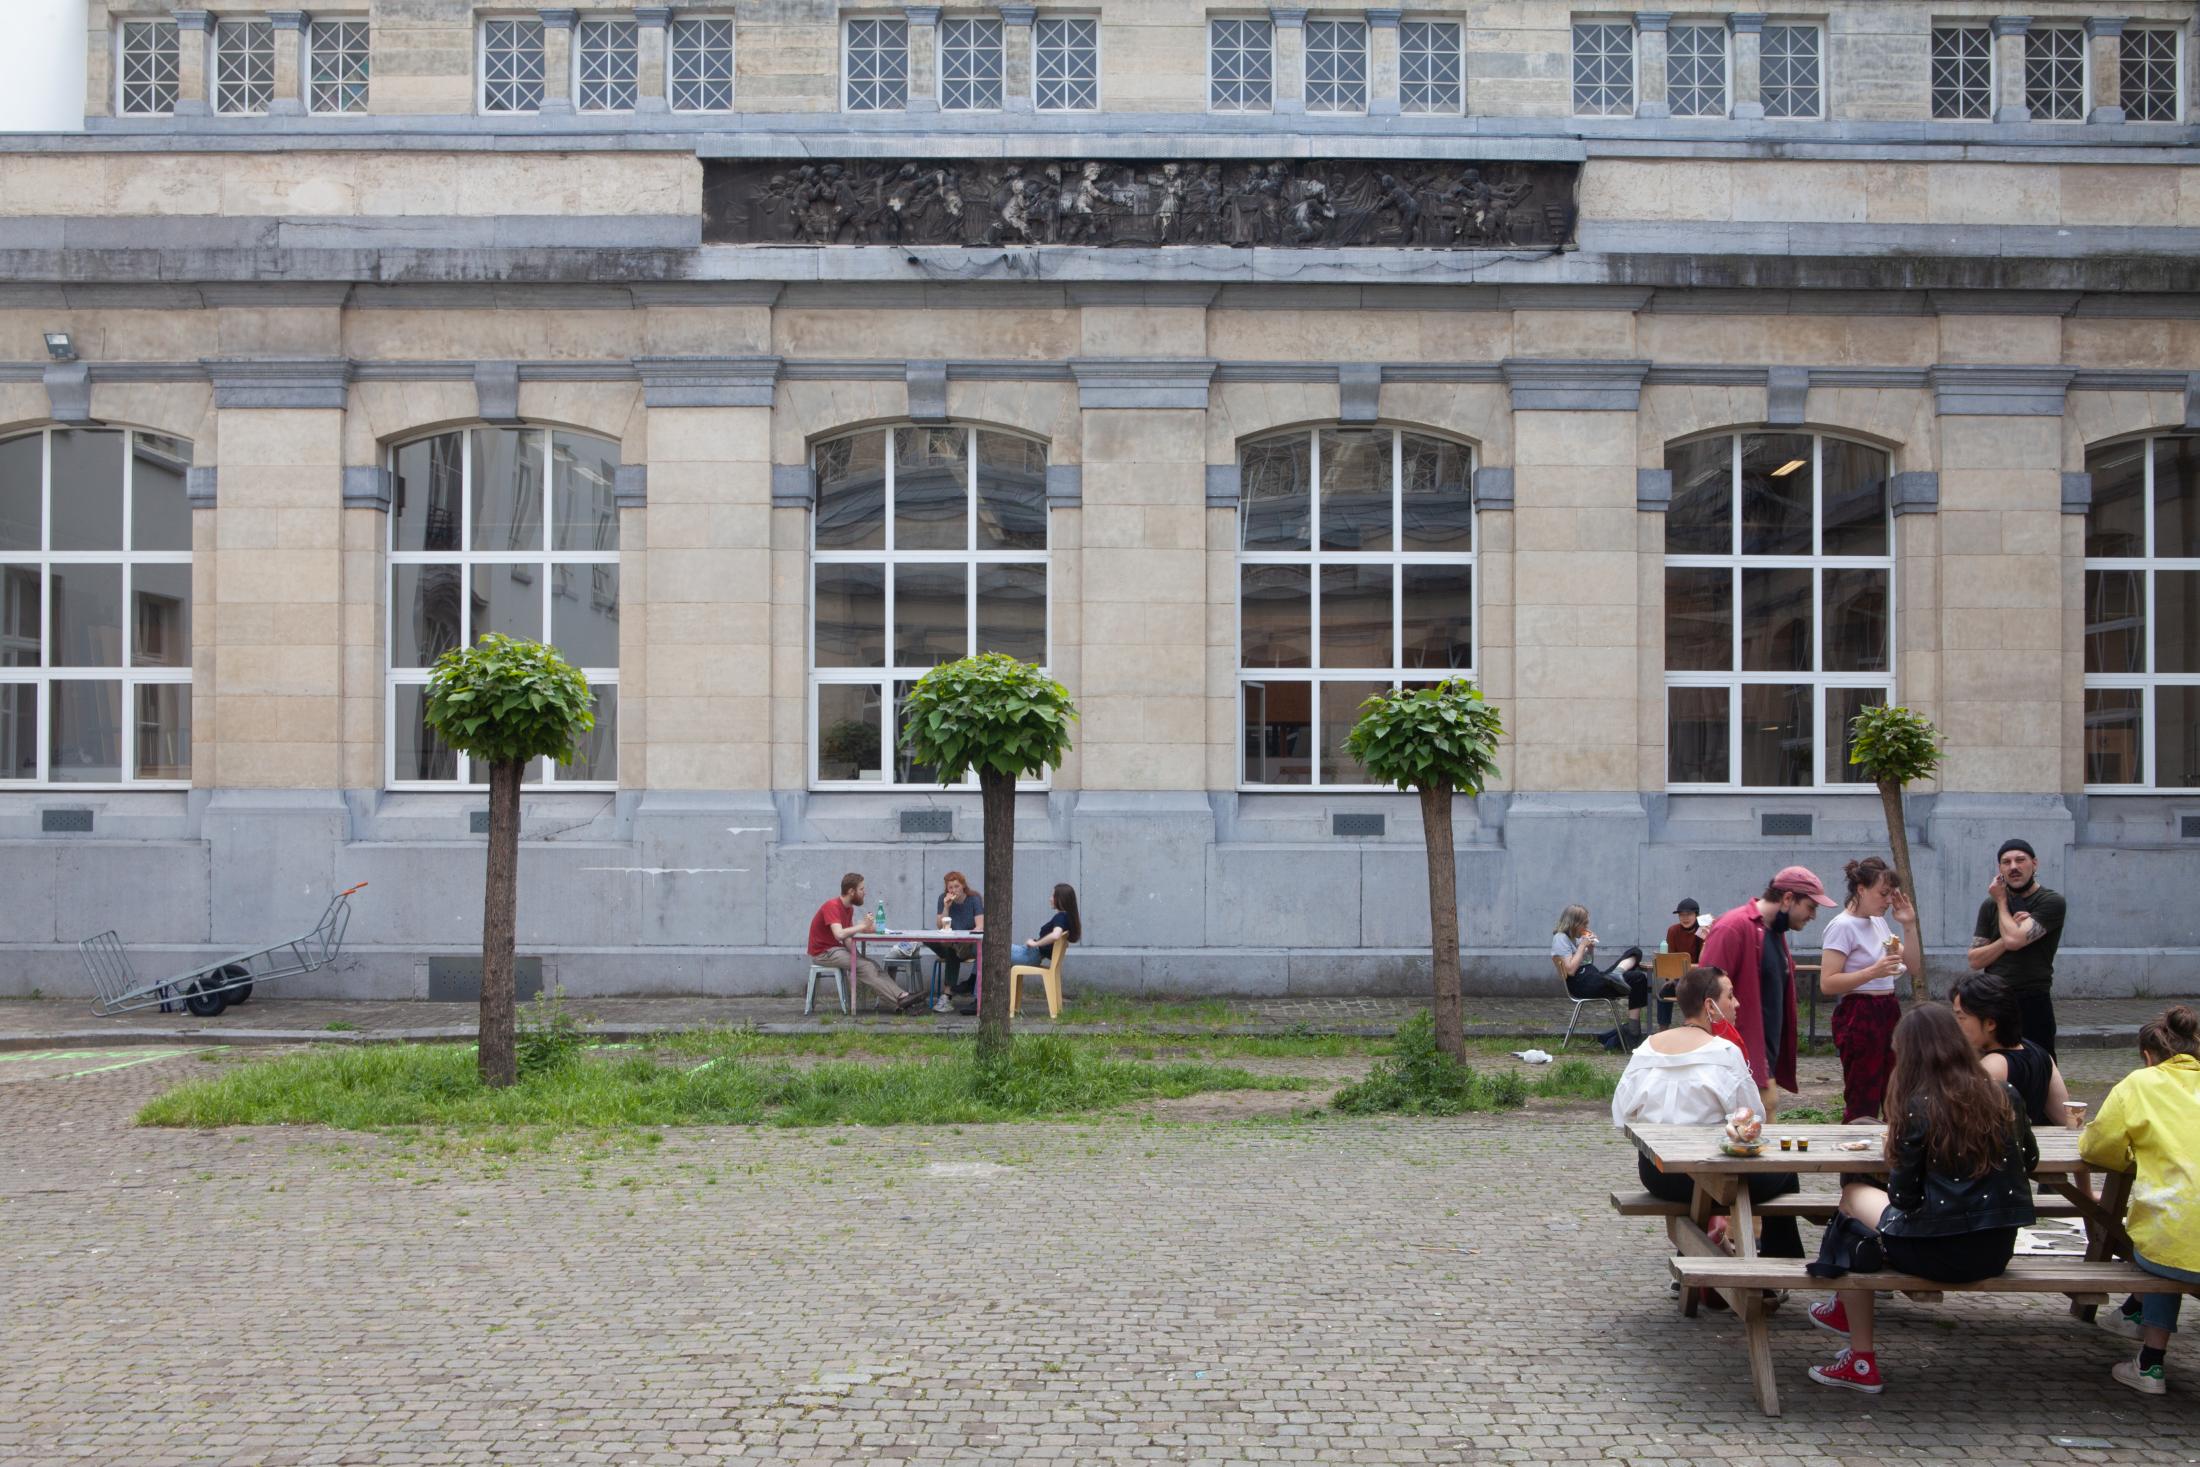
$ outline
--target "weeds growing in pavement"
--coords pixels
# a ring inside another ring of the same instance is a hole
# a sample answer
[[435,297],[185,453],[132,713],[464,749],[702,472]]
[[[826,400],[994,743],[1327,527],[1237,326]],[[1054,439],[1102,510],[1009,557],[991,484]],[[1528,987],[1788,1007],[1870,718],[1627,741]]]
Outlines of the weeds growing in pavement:
[[573,1062],[589,1045],[583,1022],[566,1009],[562,986],[546,991],[538,989],[531,1003],[519,1014],[516,1038],[516,1061],[518,1074],[522,1077],[557,1070]]
[[1366,1078],[1338,1092],[1332,1102],[1333,1109],[1348,1114],[1452,1115],[1519,1108],[1531,1098],[1608,1098],[1616,1088],[1617,1076],[1583,1059],[1563,1060],[1531,1080],[1516,1068],[1479,1072],[1444,1055],[1436,1045],[1432,1016],[1421,1012],[1401,1025],[1388,1057],[1378,1060]]

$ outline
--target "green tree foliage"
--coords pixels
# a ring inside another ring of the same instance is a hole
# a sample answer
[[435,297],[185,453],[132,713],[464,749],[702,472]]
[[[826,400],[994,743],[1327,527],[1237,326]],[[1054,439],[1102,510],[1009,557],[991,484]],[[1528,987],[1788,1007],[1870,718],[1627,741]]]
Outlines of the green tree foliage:
[[509,1086],[516,1077],[513,961],[515,940],[520,781],[527,763],[540,756],[570,765],[578,737],[594,728],[593,697],[585,676],[547,645],[491,633],[469,648],[452,648],[437,660],[427,691],[425,722],[446,744],[489,765],[490,819],[485,890],[479,1072],[484,1085]]
[[1451,677],[1434,686],[1380,694],[1366,700],[1345,745],[1376,781],[1419,792],[1427,852],[1433,964],[1433,1015],[1436,1044],[1444,1055],[1463,1064],[1465,1053],[1460,985],[1456,864],[1452,830],[1452,799],[1456,794],[1479,795],[1498,772],[1495,753],[1505,733],[1497,710],[1484,702],[1482,691],[1469,680]]
[[1906,707],[1895,705],[1869,706],[1852,718],[1850,764],[1859,768],[1878,788],[1899,878],[1918,910],[1920,949],[1909,959],[1914,999],[1922,1003],[1931,997],[1922,935],[1926,928],[1921,896],[1913,876],[1904,809],[1904,791],[1910,783],[1932,777],[1942,759],[1939,732],[1930,721]]

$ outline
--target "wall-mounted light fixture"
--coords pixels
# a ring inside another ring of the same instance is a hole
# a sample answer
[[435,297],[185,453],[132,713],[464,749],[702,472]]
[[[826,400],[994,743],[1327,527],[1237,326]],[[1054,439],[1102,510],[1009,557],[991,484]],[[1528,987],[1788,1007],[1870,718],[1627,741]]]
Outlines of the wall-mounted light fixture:
[[78,358],[69,332],[44,332],[45,346],[51,359],[58,362],[70,362]]

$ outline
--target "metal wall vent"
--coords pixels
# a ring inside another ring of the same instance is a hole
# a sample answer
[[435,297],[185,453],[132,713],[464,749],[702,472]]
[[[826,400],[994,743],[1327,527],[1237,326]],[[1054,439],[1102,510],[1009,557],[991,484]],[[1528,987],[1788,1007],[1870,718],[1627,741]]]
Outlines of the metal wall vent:
[[953,811],[948,809],[905,809],[899,812],[900,832],[906,835],[930,835],[953,836]]
[[94,810],[81,808],[48,808],[41,811],[41,830],[47,833],[91,833],[94,829]]
[[2188,815],[2180,816],[2180,837],[2186,839],[2200,839],[2200,815]]
[[486,810],[476,810],[469,812],[469,829],[472,834],[486,835],[490,828],[490,813]]
[[1386,831],[1386,816],[1381,813],[1333,813],[1333,835],[1340,837],[1382,837]]
[[1811,813],[1789,812],[1765,812],[1760,815],[1760,834],[1765,837],[1811,837],[1814,829],[1814,817]]

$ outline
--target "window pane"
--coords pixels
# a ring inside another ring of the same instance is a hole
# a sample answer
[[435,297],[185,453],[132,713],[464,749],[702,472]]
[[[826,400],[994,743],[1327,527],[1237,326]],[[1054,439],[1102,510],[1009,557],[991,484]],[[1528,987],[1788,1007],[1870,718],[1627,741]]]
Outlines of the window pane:
[[1741,553],[1752,555],[1809,555],[1812,551],[1812,440],[1806,435],[1771,434],[1742,434],[1741,491]]
[[1407,114],[1455,114],[1461,111],[1463,87],[1461,29],[1457,23],[1407,21],[1400,26],[1400,89],[1401,111]]
[[57,680],[49,686],[53,724],[47,771],[52,781],[117,782],[122,778],[122,684],[112,681]]
[[2137,570],[2117,571],[2088,570],[2084,573],[2085,665],[2086,673],[2140,673],[2145,671],[2145,572]]
[[135,775],[139,779],[184,780],[191,776],[190,685],[182,683],[139,684],[135,690]]
[[1666,666],[1669,671],[1732,671],[1733,658],[1733,570],[1725,568],[1667,568],[1666,574]]
[[37,685],[25,683],[0,684],[0,780],[35,780],[37,772]]
[[537,430],[484,428],[472,430],[472,548],[477,551],[517,550],[538,551],[544,548],[543,499],[543,433]]
[[1989,120],[1992,112],[1992,38],[1986,26],[1934,27],[1931,44],[1931,115],[1937,120]]
[[119,667],[122,663],[122,567],[118,564],[95,565],[71,564],[52,566],[49,572],[52,603],[51,665],[59,667]]
[[307,106],[315,113],[363,112],[368,107],[371,65],[370,33],[367,21],[317,21],[311,22]]
[[391,666],[402,668],[430,667],[442,653],[461,644],[460,568],[454,565],[392,565],[391,618]]
[[817,667],[884,667],[886,654],[885,639],[884,567],[876,565],[817,564],[815,568],[814,662]]
[[2186,789],[2200,787],[2200,687],[2168,685],[2155,688],[2155,785],[2167,789]]
[[1045,493],[1048,460],[1046,447],[1029,439],[979,430],[977,481],[977,549],[982,550],[1045,550],[1047,541],[1047,509]]
[[539,563],[477,565],[471,568],[470,639],[477,643],[485,634],[496,633],[518,639],[538,641],[543,640],[543,566]]
[[969,494],[968,432],[953,428],[902,428],[894,432],[894,543],[898,550],[961,550],[969,547],[968,509]]
[[1465,669],[1473,666],[1473,569],[1468,566],[1409,565],[1402,568],[1402,667],[1422,669]]
[[2035,121],[2083,121],[2085,117],[2085,33],[2076,27],[2032,28],[2025,37],[2025,102]]
[[1812,785],[1812,689],[1806,685],[1752,685],[1741,688],[1742,785],[1753,787],[1806,787]]
[[968,567],[961,565],[901,565],[894,567],[895,591],[893,666],[925,667],[958,660],[969,655],[968,605]]
[[544,92],[544,29],[539,20],[491,20],[484,25],[483,52],[483,107],[488,112],[526,112],[539,108]]
[[190,565],[138,564],[131,568],[132,630],[132,661],[135,666],[188,667],[192,657],[191,594],[191,569]]
[[1470,481],[1472,453],[1461,445],[1405,433],[1401,437],[1402,534],[1400,548],[1407,551],[1472,551],[1473,512]]
[[820,781],[882,780],[881,754],[882,750],[880,688],[875,684],[824,684],[817,688],[818,774]]
[[1392,549],[1392,434],[1386,431],[1321,430],[1319,448],[1321,467],[1321,544],[1324,549],[1376,551]]
[[620,457],[618,445],[602,439],[563,432],[552,434],[553,511],[552,549],[562,551],[617,551],[619,544],[615,489]]
[[41,665],[41,636],[43,620],[41,571],[36,565],[11,565],[0,568],[0,667],[34,668]]
[[2144,693],[2138,689],[2086,689],[2084,693],[2084,750],[2087,784],[2139,784],[2143,782],[2141,733]]
[[1668,103],[1672,115],[1682,117],[1724,117],[1727,112],[1726,30],[1721,25],[1670,25],[1668,32]]
[[2154,441],[2155,556],[2170,558],[2200,557],[2200,437],[2165,437]]
[[908,90],[907,22],[901,17],[847,21],[847,62],[846,105],[850,111],[899,110],[906,106]]
[[170,21],[129,21],[122,27],[120,110],[124,115],[159,115],[173,112],[179,85],[179,43],[177,27]]
[[2156,29],[2125,30],[2120,57],[2120,100],[2130,122],[2176,122],[2179,112],[2180,31]]
[[275,40],[272,27],[267,21],[225,20],[215,22],[214,52],[213,103],[215,112],[235,114],[265,113],[273,97]]
[[1573,27],[1573,93],[1575,114],[1587,116],[1626,116],[1634,112],[1634,31],[1629,24],[1576,23]]
[[1240,567],[1241,666],[1250,668],[1310,666],[1311,600],[1309,567],[1302,566],[1245,565]]
[[1246,446],[1241,453],[1241,548],[1248,550],[1302,551],[1310,548],[1309,532],[1311,468],[1310,438],[1304,434]]
[[1666,520],[1666,549],[1668,554],[1731,554],[1733,550],[1733,438],[1719,437],[1667,448],[1666,467],[1673,474],[1672,496]]
[[894,724],[893,781],[903,784],[938,784],[940,780],[937,767],[917,761],[903,744],[907,723],[907,701],[915,685],[913,681],[902,681],[895,684]]
[[1216,111],[1267,111],[1271,104],[1273,73],[1272,29],[1268,20],[1238,19],[1216,19],[1209,22],[1210,108]]
[[1247,682],[1242,687],[1244,723],[1244,780],[1251,784],[1308,785],[1312,778],[1311,737],[1312,685],[1304,682]]
[[132,435],[134,462],[131,490],[131,541],[134,549],[144,551],[188,551],[192,549],[190,507],[186,491],[186,472],[191,462],[190,444],[169,436],[140,432]]
[[1360,714],[1360,705],[1370,697],[1390,691],[1389,681],[1348,682],[1330,681],[1319,684],[1320,714],[1320,782],[1324,784],[1365,784],[1373,782],[1364,766],[1345,749],[1346,741]]
[[125,433],[97,430],[57,430],[52,433],[51,549],[58,551],[122,550],[123,490]]
[[392,550],[398,552],[457,550],[461,546],[461,495],[465,434],[453,432],[403,445],[394,453],[391,508]]
[[615,781],[618,776],[617,748],[618,706],[618,686],[614,683],[592,683],[594,728],[576,738],[574,763],[557,767],[554,779],[561,783],[580,781]]
[[1812,571],[1801,569],[1744,569],[1741,574],[1741,612],[1742,670],[1747,671],[1810,671],[1812,666]]
[[[1829,438],[1820,440],[1822,476],[1822,548],[1825,555],[1884,556],[1890,554],[1887,479],[1890,467],[1890,456],[1877,449]],[[1807,479],[1807,475],[1799,470],[1792,478]]]
[[1304,23],[1305,51],[1305,107],[1310,112],[1358,112],[1366,110],[1368,85],[1367,27],[1363,21],[1308,20]]
[[614,564],[559,564],[549,567],[551,582],[551,641],[568,661],[580,668],[614,669],[619,663],[620,602],[619,567]]
[[2148,452],[2147,440],[2136,440],[2091,450],[2087,457],[2087,469],[2092,479],[2090,506],[2086,515],[2085,555],[2089,557],[2139,557],[2145,555],[2145,468]]
[[577,93],[575,106],[582,112],[633,110],[638,92],[638,28],[631,22],[611,20],[582,20],[576,29],[575,42]]
[[41,550],[44,435],[33,433],[0,442],[0,550]]
[[1034,33],[1037,110],[1090,110],[1097,107],[1097,20],[1089,18],[1038,18]]
[[1047,628],[1046,567],[1035,565],[984,565],[977,567],[977,652],[997,651],[1027,662],[1043,664],[1047,661],[1046,632]]
[[1388,668],[1392,666],[1393,603],[1390,566],[1347,566],[1326,566],[1322,570],[1321,642],[1320,665],[1326,668]]
[[458,756],[425,722],[426,688],[418,684],[399,684],[392,688],[394,723],[393,774],[397,781],[456,780],[458,773]]
[[1730,782],[1730,690],[1723,688],[1669,688],[1668,693],[1668,723],[1667,736],[1669,781],[1677,784],[1718,784]]
[[992,110],[1002,106],[1003,45],[1001,21],[987,18],[948,18],[940,22],[940,106],[945,110]]
[[1766,118],[1815,118],[1821,115],[1820,80],[1820,31],[1814,26],[1766,26],[1762,29],[1760,47],[1760,92]]
[[1870,783],[1859,768],[1848,762],[1854,744],[1852,722],[1864,708],[1883,706],[1887,696],[1883,689],[1827,688],[1824,694],[1826,721],[1824,746],[1826,753],[1825,782],[1829,784]]
[[884,549],[886,434],[872,431],[819,445],[816,452],[817,500],[815,519],[815,546],[820,549]]
[[1881,570],[1857,570],[1829,569],[1824,572],[1824,621],[1822,670],[1836,672],[1884,672],[1890,669],[1889,571]]
[[2154,602],[2155,672],[2159,674],[2200,674],[2200,572],[2163,570],[2155,573]]
[[734,77],[734,32],[731,18],[676,19],[671,29],[669,56],[670,108],[675,111],[722,111],[731,109]]

